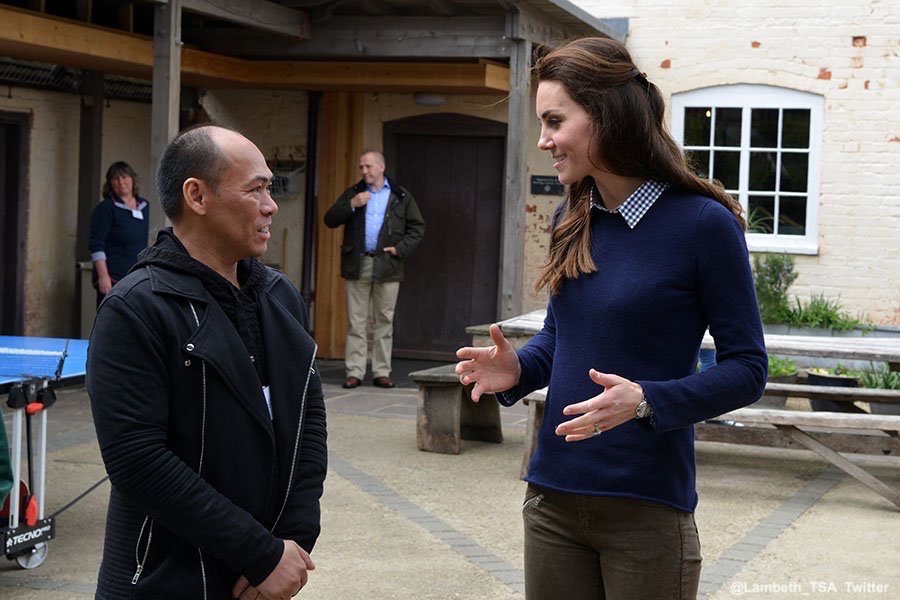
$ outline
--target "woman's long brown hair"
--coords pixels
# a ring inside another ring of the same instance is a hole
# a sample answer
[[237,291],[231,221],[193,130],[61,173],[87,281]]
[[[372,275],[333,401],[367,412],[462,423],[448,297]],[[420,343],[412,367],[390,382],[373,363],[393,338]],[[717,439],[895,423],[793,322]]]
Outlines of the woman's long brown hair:
[[[666,182],[674,188],[710,197],[725,205],[746,230],[740,204],[717,183],[698,177],[687,164],[683,152],[665,128],[664,122],[665,104],[660,91],[636,68],[628,51],[620,42],[605,38],[583,38],[571,42],[544,55],[533,68],[538,81],[558,81],[576,103],[586,110],[591,117],[592,163],[616,175]],[[537,291],[549,286],[552,295],[558,294],[563,281],[597,270],[591,254],[589,193],[594,184],[591,176],[568,187],[565,203],[552,231],[549,256],[535,285]]]

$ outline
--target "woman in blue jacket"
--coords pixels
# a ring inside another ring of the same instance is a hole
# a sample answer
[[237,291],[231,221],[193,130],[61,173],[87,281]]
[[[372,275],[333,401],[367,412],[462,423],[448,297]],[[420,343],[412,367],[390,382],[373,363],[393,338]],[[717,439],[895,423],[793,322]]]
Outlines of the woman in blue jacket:
[[[635,66],[624,45],[611,39],[589,38],[575,41],[545,55],[535,66],[537,78],[536,111],[542,125],[538,148],[549,152],[568,195],[554,217],[549,257],[536,286],[551,293],[544,328],[517,353],[494,324],[491,329],[494,347],[459,349],[457,371],[463,384],[474,383],[473,400],[493,391],[506,406],[535,390],[549,385],[544,418],[530,467],[524,507],[526,594],[529,599],[661,599],[697,597],[701,552],[693,513],[697,504],[693,424],[754,402],[765,388],[767,359],[744,235],[740,205],[717,184],[697,177],[687,166],[680,148],[664,128],[664,101],[658,89]],[[707,326],[717,343],[718,364],[697,374],[698,349]]]
[[138,253],[147,247],[149,232],[149,203],[138,195],[138,176],[128,163],[120,161],[112,164],[108,169],[102,191],[103,199],[92,211],[90,227],[89,247],[94,267],[93,283],[97,291],[97,306],[116,282],[125,276],[137,261]]

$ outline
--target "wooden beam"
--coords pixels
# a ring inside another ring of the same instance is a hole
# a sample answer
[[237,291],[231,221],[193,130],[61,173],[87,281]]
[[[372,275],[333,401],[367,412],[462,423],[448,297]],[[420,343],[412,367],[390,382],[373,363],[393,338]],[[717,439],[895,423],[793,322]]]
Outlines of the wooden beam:
[[453,2],[446,0],[427,0],[427,4],[431,10],[440,15],[448,17],[453,16],[459,13],[459,6]]
[[370,15],[383,15],[390,14],[391,10],[391,6],[383,0],[357,0],[357,3],[363,11]]
[[467,17],[399,17],[335,17],[325,21],[313,23],[307,39],[297,41],[275,38],[255,32],[236,32],[228,37],[200,31],[191,33],[191,37],[202,49],[213,52],[231,53],[250,58],[348,58],[376,57],[383,58],[401,57],[478,58],[506,59],[512,46],[506,37],[506,22],[504,16]]
[[88,71],[83,74],[82,87],[78,163],[78,190],[77,227],[75,256],[77,261],[90,261],[88,245],[91,212],[101,197],[101,169],[102,145],[104,98],[103,73]]
[[510,26],[507,34],[511,39],[520,40],[528,40],[535,44],[559,45],[566,40],[594,33],[586,26],[578,28],[566,26],[551,18],[545,13],[540,12],[525,4],[519,4],[516,11],[511,13]]
[[[805,449],[807,447],[773,427],[751,426],[738,427],[716,422],[704,422],[695,425],[695,440],[703,441],[744,444],[778,448]],[[900,457],[900,442],[895,438],[875,434],[869,435],[858,432],[840,432],[817,430],[815,434],[817,438],[837,452]]]
[[[180,99],[181,77],[180,65],[181,61],[181,44],[180,39],[181,13],[178,0],[170,0],[170,2],[155,7],[154,21],[153,72],[151,123],[151,178],[154,178],[164,149],[177,133]],[[165,216],[156,210],[151,228],[164,226]]]
[[366,91],[371,92],[426,91],[456,93],[505,93],[508,87],[502,80],[508,71],[505,66],[490,62],[468,63],[367,63],[341,62],[278,62],[272,61],[261,64],[253,63],[245,71],[247,85],[266,88],[315,89],[334,91]]
[[513,41],[514,46],[510,60],[509,79],[508,131],[506,145],[505,177],[501,239],[500,276],[501,283],[498,313],[503,320],[522,313],[524,271],[525,203],[527,170],[525,133],[528,129],[527,118],[530,108],[530,64],[532,45],[529,40]]
[[[445,93],[504,93],[508,90],[507,66],[488,61],[473,63],[434,63],[251,61],[178,46],[181,54],[182,83],[190,86],[214,88],[298,89],[328,91],[436,92]],[[84,69],[151,79],[153,68],[153,42],[145,37],[0,6],[0,54],[17,58],[61,64]]]
[[820,386],[767,382],[765,389],[765,395],[784,397],[803,397],[813,399],[840,401],[849,401],[878,402],[900,404],[900,390],[894,390],[875,388],[856,388],[832,386]]
[[[306,37],[308,30],[308,20],[305,13],[268,0],[180,0],[181,7],[185,10],[260,30],[300,39]],[[172,0],[149,0],[159,5],[164,5]]]
[[900,416],[890,415],[798,411],[774,409],[741,408],[716,418],[721,420],[725,419],[743,423],[781,425],[793,425],[805,427],[822,427],[836,429],[858,429],[881,430],[887,432],[900,431]]
[[583,8],[568,0],[547,0],[551,4],[560,9],[569,15],[576,18],[588,28],[587,35],[596,35],[595,31],[601,35],[612,38],[624,43],[627,37],[629,25],[627,18],[623,19],[602,19],[594,16]]
[[791,425],[777,425],[778,429],[852,476],[884,497],[898,508],[900,508],[900,492],[887,485],[841,455],[808,434]]

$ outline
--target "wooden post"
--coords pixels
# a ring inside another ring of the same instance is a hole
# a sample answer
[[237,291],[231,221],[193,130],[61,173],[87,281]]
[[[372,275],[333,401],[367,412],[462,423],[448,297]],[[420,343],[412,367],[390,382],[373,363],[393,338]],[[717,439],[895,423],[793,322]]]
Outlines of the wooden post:
[[331,92],[322,94],[321,104],[319,165],[317,177],[320,183],[317,201],[317,215],[315,297],[313,308],[315,337],[319,346],[318,356],[322,358],[343,358],[347,323],[346,306],[343,281],[340,274],[341,245],[343,228],[331,229],[324,225],[322,218],[341,193],[359,179],[358,170],[359,153],[363,150],[364,95],[360,93]]
[[[154,36],[151,131],[151,171],[147,178],[154,183],[151,189],[155,189],[155,177],[161,155],[166,146],[177,135],[180,97],[181,23],[180,0],[169,0],[169,2],[156,6],[154,16]],[[165,217],[159,210],[152,213],[151,229],[151,243],[157,229],[165,225]]]
[[79,164],[77,225],[75,257],[77,261],[85,261],[89,259],[88,243],[91,211],[101,198],[101,173],[109,165],[101,165],[103,112],[104,106],[103,73],[87,71],[83,75],[79,140]]
[[531,41],[524,39],[511,40],[509,81],[508,126],[506,149],[505,180],[501,232],[502,244],[500,262],[500,293],[498,314],[502,320],[522,313],[524,269],[525,198],[527,173],[525,133],[527,129],[527,115],[530,102],[530,63],[532,48]]

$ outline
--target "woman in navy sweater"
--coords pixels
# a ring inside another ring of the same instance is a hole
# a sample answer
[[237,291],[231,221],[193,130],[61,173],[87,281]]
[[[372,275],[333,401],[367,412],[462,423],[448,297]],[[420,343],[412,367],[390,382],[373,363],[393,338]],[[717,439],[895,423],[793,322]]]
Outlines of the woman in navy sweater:
[[116,282],[127,274],[137,261],[137,254],[147,247],[149,232],[149,203],[138,195],[137,174],[128,163],[120,161],[112,164],[107,171],[102,193],[103,199],[92,211],[90,227],[89,247],[94,267],[93,283],[97,291],[97,307]]
[[[508,406],[532,391],[549,385],[543,421],[530,467],[524,508],[526,592],[528,599],[663,599],[696,597],[700,570],[700,548],[693,513],[697,504],[693,425],[755,401],[763,393],[767,372],[767,359],[744,235],[740,205],[717,184],[697,177],[686,164],[681,150],[664,128],[664,101],[658,89],[635,66],[624,45],[611,39],[591,38],[574,41],[545,55],[537,64],[536,111],[542,125],[538,147],[549,152],[568,195],[554,216],[549,257],[536,285],[551,294],[543,329],[516,353],[495,324],[491,328],[492,348],[460,348],[456,370],[464,384],[474,383],[472,399],[494,392]],[[707,326],[717,343],[717,365],[696,374],[698,350]]]

